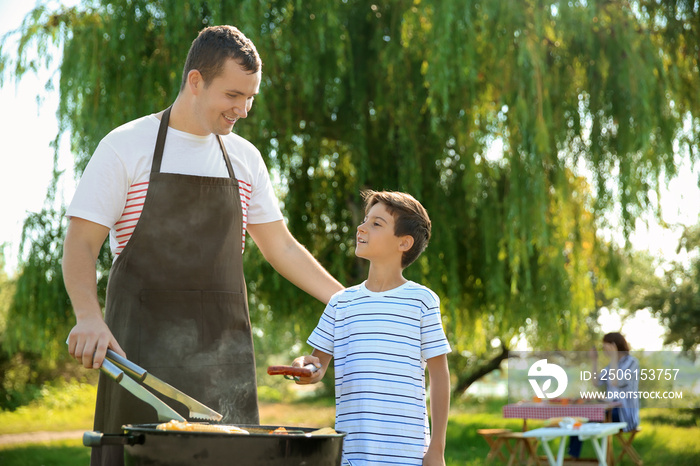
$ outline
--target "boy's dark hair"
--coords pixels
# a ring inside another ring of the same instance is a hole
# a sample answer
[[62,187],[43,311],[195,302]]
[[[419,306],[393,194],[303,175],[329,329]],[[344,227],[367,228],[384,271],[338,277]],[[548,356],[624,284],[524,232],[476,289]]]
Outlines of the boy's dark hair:
[[242,32],[235,27],[226,25],[208,27],[203,29],[192,43],[185,62],[180,91],[184,89],[187,82],[188,73],[192,70],[198,70],[203,78],[205,86],[209,85],[213,79],[221,73],[225,64],[228,59],[234,59],[244,70],[253,74],[261,69],[262,63],[255,46]]
[[378,192],[371,190],[364,190],[361,194],[365,204],[365,213],[368,213],[372,206],[380,202],[385,205],[388,211],[395,218],[395,225],[394,234],[399,237],[408,235],[412,237],[414,241],[413,246],[403,254],[401,262],[402,268],[406,268],[417,259],[427,246],[431,235],[431,222],[426,210],[415,198],[408,194],[399,192],[387,191]]

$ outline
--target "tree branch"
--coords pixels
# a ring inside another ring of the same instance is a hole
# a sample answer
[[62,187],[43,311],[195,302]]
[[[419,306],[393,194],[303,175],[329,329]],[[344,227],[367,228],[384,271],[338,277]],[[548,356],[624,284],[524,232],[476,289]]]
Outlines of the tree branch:
[[456,385],[453,390],[453,396],[461,395],[463,393],[469,388],[469,386],[488,374],[493,371],[500,368],[500,364],[509,357],[509,350],[502,343],[501,351],[497,356],[480,366],[478,366],[476,370],[465,375],[458,375],[458,380]]

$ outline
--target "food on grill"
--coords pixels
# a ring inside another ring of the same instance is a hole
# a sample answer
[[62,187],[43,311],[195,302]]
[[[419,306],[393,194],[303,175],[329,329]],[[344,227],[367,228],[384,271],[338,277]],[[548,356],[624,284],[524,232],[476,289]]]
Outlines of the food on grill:
[[244,434],[248,434],[249,432],[243,429],[230,425],[220,425],[197,423],[182,422],[175,420],[171,420],[171,421],[157,425],[156,429],[166,431],[206,432],[215,433]]
[[311,435],[336,435],[337,433],[333,428],[329,427],[325,427],[308,433]]
[[326,427],[309,432],[301,430],[289,430],[283,426],[272,430],[251,427],[251,431],[246,430],[232,425],[223,425],[200,423],[191,423],[172,420],[166,423],[161,423],[156,426],[156,430],[167,431],[195,432],[242,434],[257,434],[261,433],[279,435],[303,435],[307,436],[322,435],[337,435],[337,433],[332,427]]

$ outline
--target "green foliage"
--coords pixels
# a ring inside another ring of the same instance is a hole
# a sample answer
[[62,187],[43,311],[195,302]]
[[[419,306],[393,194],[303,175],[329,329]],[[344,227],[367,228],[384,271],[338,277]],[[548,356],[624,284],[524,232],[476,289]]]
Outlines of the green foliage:
[[628,266],[624,268],[624,278],[621,286],[623,297],[623,304],[633,312],[639,309],[649,308],[660,320],[667,330],[663,343],[680,345],[683,350],[691,353],[700,347],[700,224],[686,229],[679,242],[678,251],[687,253],[687,261],[667,264],[664,269],[657,273],[659,266],[652,258],[639,254],[631,259]]
[[[235,129],[260,148],[277,183],[291,232],[343,283],[354,284],[365,278],[366,265],[353,257],[353,234],[361,217],[360,188],[410,191],[426,206],[434,225],[433,239],[425,254],[405,274],[432,288],[442,297],[444,322],[454,349],[451,364],[460,371],[470,371],[465,354],[489,359],[494,338],[506,347],[523,331],[533,345],[550,348],[575,346],[595,331],[595,312],[615,275],[617,259],[595,234],[605,224],[603,214],[619,212],[621,227],[628,233],[640,213],[649,207],[648,192],[675,174],[674,142],[696,159],[700,121],[698,57],[700,13],[693,2],[624,1],[572,2],[526,0],[514,2],[439,0],[377,2],[308,0],[174,1],[85,1],[80,7],[50,11],[40,6],[22,23],[19,58],[13,67],[1,48],[3,72],[17,77],[43,63],[26,63],[27,47],[41,48],[47,42],[64,47],[60,71],[60,131],[69,131],[79,174],[101,138],[117,125],[167,106],[176,97],[182,64],[191,40],[202,27],[223,22],[238,25],[255,43],[264,61],[262,89],[250,116]],[[270,354],[299,351],[323,307],[275,274],[250,243],[245,257],[253,320]],[[47,337],[47,328],[32,319],[54,312],[55,330],[71,321],[64,294],[51,308],[19,318],[13,347],[38,344],[31,337]],[[27,254],[22,266],[28,275],[47,280],[47,291],[60,276],[56,257]],[[60,253],[60,239],[40,240],[42,234],[54,238],[55,224],[29,226],[47,252]],[[583,181],[582,166],[594,174],[592,187]],[[110,266],[106,255],[101,263],[103,272]]]
[[60,353],[65,353],[65,344],[55,337],[61,335],[67,336],[70,329],[72,310],[63,282],[60,260],[62,253],[62,241],[65,231],[65,223],[62,219],[64,212],[57,212],[51,209],[44,209],[37,213],[31,213],[25,221],[20,247],[26,260],[15,282],[15,294],[7,316],[8,323],[4,337],[3,346],[6,350],[42,353],[55,357]]
[[4,336],[7,315],[14,290],[14,283],[10,280],[5,271],[5,256],[4,252],[5,244],[0,244],[0,346]]
[[[5,352],[0,352],[0,410],[7,410],[12,411],[36,401],[46,395],[45,388],[55,385],[62,386],[64,380],[77,377],[85,377],[85,371],[72,360],[60,356],[54,359],[45,357],[40,354],[28,352],[16,352],[11,355]],[[98,374],[95,370],[93,378]]]
[[75,379],[70,380],[56,379],[35,388],[35,398],[17,409],[8,409],[4,406],[0,411],[0,434],[8,434],[24,432],[51,431],[61,431],[83,429],[89,429],[92,425],[97,386],[94,382],[90,383],[84,380],[80,381]]
[[2,370],[2,375],[0,378],[0,408],[12,410],[24,405],[37,398],[39,394],[39,388],[33,383],[37,378],[37,373],[35,365],[26,364],[26,362],[19,354],[12,357],[7,357],[3,352],[0,361],[0,367]]
[[666,272],[664,279],[664,287],[656,290],[647,298],[647,302],[663,323],[668,330],[665,339],[665,343],[671,343],[680,344],[684,351],[696,351],[700,346],[700,254],[700,225],[687,229],[681,240],[681,245],[692,257],[689,265],[685,266],[678,264]]

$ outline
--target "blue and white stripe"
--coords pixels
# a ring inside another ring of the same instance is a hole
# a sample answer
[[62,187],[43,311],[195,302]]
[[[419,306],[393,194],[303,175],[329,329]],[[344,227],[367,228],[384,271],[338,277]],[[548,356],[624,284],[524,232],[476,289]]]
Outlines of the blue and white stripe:
[[426,404],[425,375],[426,359],[451,352],[441,323],[439,297],[429,289],[410,281],[400,287],[386,292],[375,293],[367,290],[364,283],[347,289],[333,296],[308,341],[311,346],[332,355],[335,360],[336,430],[348,432],[344,442],[343,465],[421,465],[430,437]]

